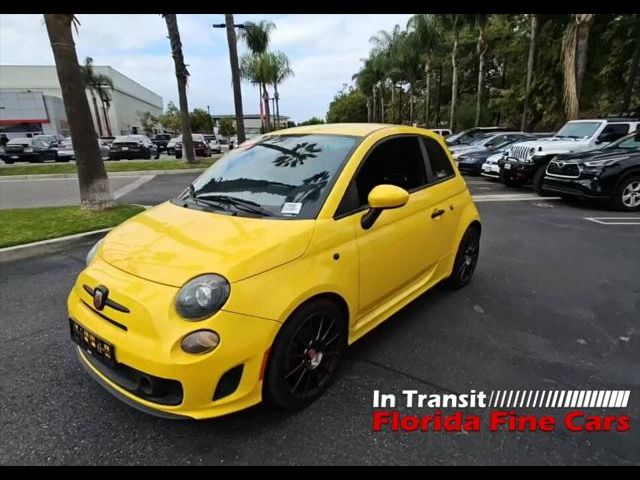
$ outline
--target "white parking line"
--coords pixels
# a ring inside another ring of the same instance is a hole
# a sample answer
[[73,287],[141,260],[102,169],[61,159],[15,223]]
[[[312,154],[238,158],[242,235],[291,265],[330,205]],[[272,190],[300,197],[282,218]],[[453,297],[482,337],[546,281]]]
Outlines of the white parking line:
[[583,217],[585,220],[594,222],[599,224],[606,225],[640,225],[640,217],[634,217],[628,216],[630,217]]
[[134,190],[153,179],[156,175],[146,175],[141,177],[137,180],[130,183],[124,186],[117,190],[113,193],[114,199],[118,199]]
[[[77,182],[77,175],[72,177],[50,178],[31,178],[27,179],[19,178],[21,179],[4,178],[0,178],[0,183],[20,182],[29,181],[27,182],[42,181],[62,181],[60,180],[69,181],[73,181]],[[117,178],[139,178],[141,175],[118,175]]]
[[491,202],[514,201],[538,201],[542,200],[546,201],[551,200],[558,200],[562,198],[558,197],[545,197],[543,198],[536,194],[481,194],[479,195],[472,195],[474,202]]

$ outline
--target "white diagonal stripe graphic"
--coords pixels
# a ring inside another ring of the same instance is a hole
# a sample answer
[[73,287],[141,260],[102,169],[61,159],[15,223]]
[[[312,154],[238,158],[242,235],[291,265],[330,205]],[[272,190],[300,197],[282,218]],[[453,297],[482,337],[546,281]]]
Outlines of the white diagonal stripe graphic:
[[492,405],[492,401],[494,396],[494,390],[492,390],[491,393],[489,401],[487,404],[489,407]]
[[606,390],[605,393],[602,406],[603,407],[605,408],[609,406],[610,398],[612,392],[610,390]]
[[559,391],[554,391],[554,393],[552,401],[552,408],[555,408],[556,406],[560,406],[557,404],[557,400],[559,395]]
[[586,393],[584,390],[580,390],[578,400],[576,406],[578,407],[582,407],[583,405],[585,394]]
[[596,404],[596,408],[598,408],[602,407],[605,391],[599,391],[598,394]]
[[509,408],[511,405],[511,399],[513,394],[513,390],[511,390],[510,389],[506,407]]
[[527,398],[526,404],[526,408],[528,408],[530,404],[531,399],[533,394],[533,391],[529,391]]
[[624,391],[618,391],[618,395],[615,407],[618,408],[622,407],[622,402],[624,398]]
[[516,391],[516,395],[515,395],[513,404],[514,408],[518,407],[518,401],[521,391]]
[[624,392],[623,399],[621,407],[626,408],[627,406],[628,400],[630,396],[630,390],[628,390]]
[[[532,406],[535,407],[537,406],[537,401],[539,393],[538,389],[537,391],[536,389],[535,395],[533,399],[533,401]],[[526,405],[529,406],[529,405],[530,404]]]
[[609,405],[607,405],[611,408],[615,407],[617,401],[618,391],[611,391],[611,397],[609,401]]
[[500,408],[502,408],[504,406],[506,398],[507,392],[508,391],[503,391],[503,394],[501,399]]
[[597,396],[598,392],[596,391],[591,391],[591,397],[589,405],[590,409],[591,408],[595,407],[596,399],[597,401]]
[[574,392],[572,391],[567,391],[567,393],[564,405],[565,408],[568,408],[571,404],[572,399],[574,395]]
[[550,391],[545,391],[544,394],[546,394],[547,398],[545,406],[548,407],[550,407],[550,403],[551,397],[552,392]]
[[565,396],[567,392],[567,391],[562,390],[564,391],[560,391],[559,398],[558,397],[558,402],[557,406],[560,407],[563,405],[563,401]]
[[586,391],[584,400],[583,407],[587,408],[590,406],[592,391]]

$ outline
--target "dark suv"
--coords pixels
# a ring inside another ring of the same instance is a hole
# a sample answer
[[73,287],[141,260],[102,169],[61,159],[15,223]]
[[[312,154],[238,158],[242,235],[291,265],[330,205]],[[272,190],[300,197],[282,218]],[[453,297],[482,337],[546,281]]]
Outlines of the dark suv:
[[152,143],[156,145],[158,149],[159,152],[165,151],[167,150],[167,146],[171,138],[171,135],[162,133],[163,134],[158,134],[154,135],[151,139]]
[[564,197],[576,197],[606,200],[615,210],[632,211],[640,211],[640,132],[636,132],[597,150],[571,154],[558,155],[547,166],[541,188],[543,193],[558,194]]

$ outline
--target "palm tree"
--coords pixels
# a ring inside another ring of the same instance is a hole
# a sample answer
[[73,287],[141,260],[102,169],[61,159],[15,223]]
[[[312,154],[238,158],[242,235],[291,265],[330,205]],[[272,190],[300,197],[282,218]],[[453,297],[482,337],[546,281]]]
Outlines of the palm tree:
[[235,24],[233,14],[225,14],[225,21],[230,58],[230,62],[234,95],[234,101],[236,120],[236,128],[237,144],[243,143],[246,139],[244,127],[244,119],[241,88],[240,77],[240,71],[237,50],[237,40],[235,30]]
[[433,15],[427,14],[417,14],[410,19],[407,26],[415,34],[418,47],[423,52],[422,57],[424,61],[425,87],[425,106],[424,122],[428,127],[429,121],[431,83],[431,72],[432,58],[440,40],[440,33],[437,22],[434,19]]
[[478,30],[478,36],[476,48],[478,56],[478,71],[477,94],[476,103],[475,124],[476,128],[480,123],[482,103],[482,98],[483,88],[485,56],[488,48],[488,42],[486,36],[486,29],[490,16],[489,14],[475,14],[475,19]]
[[458,75],[457,54],[459,41],[460,27],[463,19],[461,14],[446,14],[439,17],[443,23],[452,33],[452,43],[450,55],[451,59],[452,71],[451,99],[449,125],[449,129],[454,130],[458,91]]
[[[622,103],[622,112],[628,111],[634,86],[638,77],[640,58],[640,28],[636,27],[638,30],[634,52],[631,59],[627,81],[627,86],[624,93]],[[640,24],[638,21],[636,25]]]
[[77,27],[79,23],[74,14],[43,14],[56,66],[57,74],[61,88],[65,110],[67,116],[76,158],[81,204],[81,208],[92,210],[102,210],[115,206],[108,177],[100,153],[95,129],[86,95],[85,85],[78,60],[72,33],[72,26]]
[[[266,53],[270,40],[271,33],[275,28],[275,23],[267,21],[262,21],[258,22],[245,22],[245,27],[241,32],[241,38],[244,40],[252,55],[259,57]],[[270,119],[269,96],[266,86],[266,79],[262,78],[257,78],[261,97],[265,115],[265,131],[271,131]],[[257,60],[263,62],[263,66],[266,65],[267,59]]]
[[273,68],[272,72],[273,76],[271,83],[274,88],[274,94],[276,109],[276,123],[279,129],[280,128],[279,99],[280,97],[278,89],[278,85],[282,84],[286,79],[294,76],[294,73],[290,66],[289,60],[287,56],[284,52],[277,51],[277,52],[272,53]]
[[186,90],[189,73],[184,62],[184,58],[182,50],[182,46],[178,27],[176,14],[162,14],[166,22],[171,48],[175,66],[175,71],[177,80],[182,130],[182,142],[187,161],[190,163],[195,163],[195,156],[192,137],[188,105]]
[[[109,88],[113,89],[113,82],[111,78],[103,74],[96,74],[93,67],[93,59],[90,57],[86,57],[84,66],[81,67],[84,81],[87,89],[89,89],[92,99],[95,117],[100,137],[104,136],[100,114],[100,110],[98,107],[96,95],[100,98],[102,114],[104,118],[108,136],[112,136],[107,114],[108,108],[111,99],[108,92]],[[105,103],[107,107],[105,112]]]
[[525,88],[525,94],[521,124],[521,130],[524,131],[527,126],[530,97],[534,71],[536,54],[538,39],[538,32],[540,25],[540,14],[531,14],[531,25],[530,32],[529,49],[527,67],[527,72]]
[[569,120],[577,118],[579,111],[579,100],[582,83],[586,69],[589,33],[593,20],[594,14],[574,14],[565,31],[562,44],[563,68],[563,89],[566,115]]
[[270,131],[271,129],[268,105],[269,94],[266,86],[270,84],[275,76],[275,71],[274,58],[267,52],[263,53],[246,53],[241,58],[240,72],[242,77],[254,85],[258,86],[260,90],[266,110],[265,131]]

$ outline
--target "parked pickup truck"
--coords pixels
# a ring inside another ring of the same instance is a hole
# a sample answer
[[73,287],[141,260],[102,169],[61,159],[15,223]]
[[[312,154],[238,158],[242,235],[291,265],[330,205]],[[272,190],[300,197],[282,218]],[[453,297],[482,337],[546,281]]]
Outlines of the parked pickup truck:
[[598,149],[638,129],[640,119],[634,118],[607,118],[603,119],[575,120],[567,122],[553,137],[517,143],[511,145],[507,153],[507,158],[500,172],[500,178],[502,182],[509,186],[532,184],[537,193],[542,193],[542,182],[547,166],[557,155],[574,153]]

